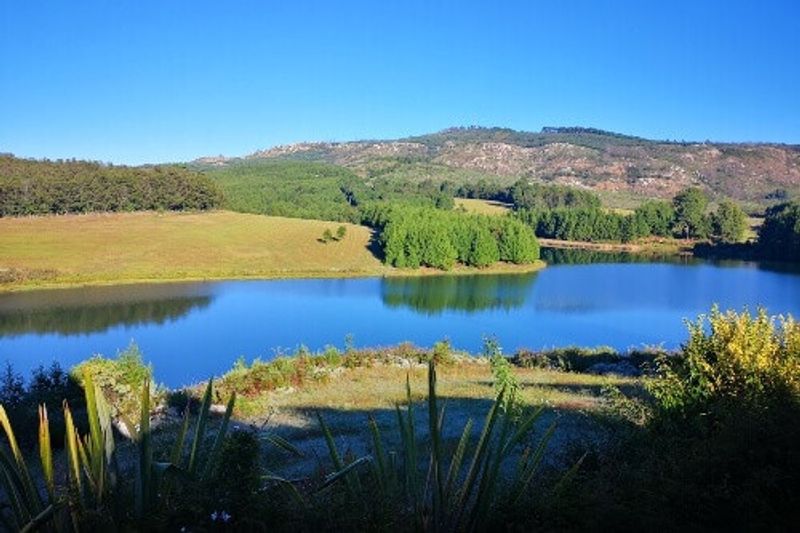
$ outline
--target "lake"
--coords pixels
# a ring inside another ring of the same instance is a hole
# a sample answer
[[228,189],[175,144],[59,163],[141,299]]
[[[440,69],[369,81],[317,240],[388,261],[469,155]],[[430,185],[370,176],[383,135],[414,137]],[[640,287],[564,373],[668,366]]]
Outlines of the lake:
[[800,317],[800,272],[795,268],[740,262],[713,263],[690,259],[667,258],[652,260],[622,254],[545,250],[542,257],[551,264],[540,272],[528,274],[387,278],[236,281],[115,286],[0,294],[0,363],[7,361],[26,376],[33,367],[57,361],[65,368],[98,353],[112,356],[134,341],[154,368],[157,380],[173,387],[187,384],[227,371],[238,357],[268,359],[304,344],[314,351],[330,344],[341,348],[350,334],[357,346],[392,345],[408,340],[425,347],[447,337],[455,347],[479,352],[484,335],[496,335],[507,354],[523,346],[531,349],[572,345],[590,346],[609,345],[621,350],[649,345],[677,348],[686,338],[684,319],[693,319],[717,302],[722,309],[765,306],[772,314],[789,313]]

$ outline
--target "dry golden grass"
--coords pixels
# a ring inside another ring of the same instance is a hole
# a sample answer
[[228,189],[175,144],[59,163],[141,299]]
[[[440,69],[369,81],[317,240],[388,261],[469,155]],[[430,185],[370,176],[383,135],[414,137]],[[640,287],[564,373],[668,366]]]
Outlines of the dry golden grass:
[[339,223],[265,216],[220,211],[208,213],[142,213],[78,215],[0,219],[0,270],[17,274],[17,279],[10,279],[5,288],[92,283],[111,283],[155,280],[379,275],[387,270],[368,249],[372,231],[364,227],[346,224],[347,233],[343,241],[326,243],[318,241],[326,228],[335,233]]
[[456,198],[455,201],[456,208],[461,207],[470,212],[488,215],[504,215],[510,211],[510,205],[501,202],[489,200],[474,199]]

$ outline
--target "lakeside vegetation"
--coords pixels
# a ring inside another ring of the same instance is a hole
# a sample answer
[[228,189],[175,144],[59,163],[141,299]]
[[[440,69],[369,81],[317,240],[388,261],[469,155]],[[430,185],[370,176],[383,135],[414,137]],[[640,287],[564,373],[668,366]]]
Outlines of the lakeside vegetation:
[[379,231],[379,238],[385,263],[402,268],[417,268],[427,266],[449,271],[457,262],[463,265],[484,268],[500,261],[515,264],[533,264],[539,259],[539,245],[532,231],[520,222],[509,217],[496,217],[428,208],[391,206],[375,211],[369,223]]
[[[689,327],[689,339],[679,353],[618,354],[607,349],[524,352],[505,358],[496,340],[487,338],[480,358],[457,353],[444,342],[426,350],[407,345],[377,350],[330,348],[316,355],[302,349],[293,357],[236,366],[217,381],[177,392],[152,387],[153,370],[143,365],[134,347],[117,359],[93,359],[68,374],[55,367],[38,370],[27,387],[8,369],[0,382],[1,420],[8,447],[1,463],[5,493],[16,498],[2,513],[10,526],[60,524],[64,531],[75,527],[308,529],[375,528],[386,530],[488,530],[500,525],[544,529],[671,529],[688,525],[698,529],[756,528],[783,529],[796,521],[799,457],[793,452],[800,419],[800,330],[796,321],[714,310]],[[40,418],[40,431],[36,432],[37,403],[48,405]],[[133,428],[131,420],[139,420],[129,438],[113,428]],[[70,401],[59,417],[61,397]]]

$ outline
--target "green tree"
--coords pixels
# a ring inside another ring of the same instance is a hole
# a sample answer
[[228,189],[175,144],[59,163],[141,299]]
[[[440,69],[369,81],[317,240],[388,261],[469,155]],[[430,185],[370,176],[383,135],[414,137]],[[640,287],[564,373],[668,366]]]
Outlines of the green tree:
[[669,203],[664,201],[647,201],[635,209],[634,216],[642,220],[649,229],[649,234],[657,236],[669,236],[675,213],[673,206]]
[[712,217],[712,232],[714,237],[718,240],[724,243],[733,243],[743,241],[747,228],[747,216],[738,204],[730,200],[723,200],[719,205]]
[[444,224],[438,223],[432,223],[424,236],[424,245],[422,249],[422,255],[421,262],[428,266],[445,270],[451,269],[454,265],[457,259],[457,252],[451,241],[446,228]]
[[469,265],[481,268],[488,266],[498,261],[500,258],[497,242],[487,228],[482,226],[476,226],[474,230],[472,243],[467,262]]
[[346,235],[347,231],[346,227],[344,226],[340,226],[337,228],[336,235],[336,240],[343,240]]
[[677,235],[686,238],[704,238],[708,236],[710,227],[709,221],[706,212],[709,200],[703,191],[695,187],[690,187],[680,192],[673,200],[673,205],[675,212],[675,218],[673,226],[673,232]]
[[758,243],[761,253],[768,257],[790,261],[800,261],[800,203],[792,202],[772,207],[767,210],[764,222],[759,231]]

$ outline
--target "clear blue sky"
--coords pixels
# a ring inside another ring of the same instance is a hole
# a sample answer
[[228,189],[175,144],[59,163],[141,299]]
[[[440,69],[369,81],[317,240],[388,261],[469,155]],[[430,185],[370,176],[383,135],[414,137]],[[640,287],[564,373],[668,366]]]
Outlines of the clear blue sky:
[[175,161],[216,154],[242,155],[264,147],[305,140],[347,140],[395,137],[429,132],[457,125],[503,126],[532,131],[547,125],[585,125],[653,138],[800,143],[800,1],[519,1],[349,1],[300,2],[168,0],[63,1],[1,0],[0,5],[0,150],[26,157],[83,158],[124,163]]

